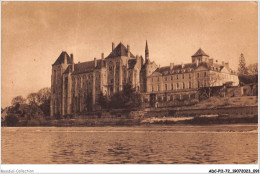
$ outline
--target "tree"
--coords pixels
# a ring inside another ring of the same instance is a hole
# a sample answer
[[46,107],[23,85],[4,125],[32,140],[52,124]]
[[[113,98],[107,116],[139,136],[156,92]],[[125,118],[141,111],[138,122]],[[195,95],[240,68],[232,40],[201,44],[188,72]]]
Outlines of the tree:
[[204,88],[203,86],[200,90],[201,94],[201,96],[204,95],[208,98],[210,98],[212,94],[213,87],[216,86],[217,82],[222,80],[222,79],[219,73],[213,72],[211,74],[210,72],[208,83]]
[[27,101],[29,105],[35,104],[39,106],[40,102],[40,97],[38,93],[30,93],[27,97]]
[[50,116],[50,105],[51,93],[51,89],[47,87],[45,88],[44,88],[38,91],[40,92],[38,92],[39,98],[39,104],[40,104],[39,106],[40,108],[43,112],[45,116]]
[[118,108],[130,109],[137,108],[141,107],[141,97],[140,93],[137,93],[133,87],[129,84],[126,84],[123,89],[123,90],[119,92],[114,94],[111,98],[110,103],[110,107],[113,108],[117,109]]
[[19,118],[14,114],[10,114],[6,116],[5,121],[7,126],[16,126],[19,121]]
[[18,104],[20,105],[25,103],[26,100],[21,96],[17,96],[13,98],[11,102],[12,104],[12,106],[14,106]]
[[108,104],[108,100],[107,100],[106,96],[104,96],[102,92],[101,92],[98,99],[98,103],[101,107],[102,109],[107,108]]
[[248,74],[248,70],[246,66],[246,63],[243,53],[241,53],[239,60],[238,74],[241,75],[247,75]]
[[87,111],[92,111],[93,107],[92,109],[93,102],[92,93],[88,93],[85,101],[86,105]]
[[51,88],[47,87],[46,88],[42,88],[42,89],[38,91],[39,99],[39,103],[42,104],[49,100],[50,100],[51,94]]
[[248,72],[250,75],[254,75],[258,74],[258,63],[253,63],[255,64],[250,64],[248,67]]

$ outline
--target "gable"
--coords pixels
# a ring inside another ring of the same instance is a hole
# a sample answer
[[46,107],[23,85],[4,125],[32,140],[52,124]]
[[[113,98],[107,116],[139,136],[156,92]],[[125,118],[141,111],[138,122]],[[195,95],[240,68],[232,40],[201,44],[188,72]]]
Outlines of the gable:
[[152,77],[161,76],[163,75],[159,72],[154,72],[149,76]]
[[223,73],[230,73],[230,71],[225,67],[223,67],[220,72]]
[[[127,49],[124,45],[120,42],[117,46],[106,58],[118,57],[123,56],[128,56]],[[135,57],[130,51],[130,57],[135,58]]]

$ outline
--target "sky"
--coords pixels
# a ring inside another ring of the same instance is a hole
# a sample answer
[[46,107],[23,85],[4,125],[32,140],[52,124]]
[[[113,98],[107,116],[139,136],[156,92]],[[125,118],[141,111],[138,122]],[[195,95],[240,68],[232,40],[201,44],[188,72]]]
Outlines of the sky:
[[146,39],[148,42],[150,59],[161,66],[169,66],[170,62],[175,64],[190,63],[192,56],[200,47],[212,58],[229,63],[232,68],[236,71],[240,54],[243,52],[247,65],[258,61],[258,2],[134,2],[13,2],[2,2],[1,7],[1,81],[1,106],[5,107],[11,104],[11,100],[16,96],[21,95],[26,98],[29,93],[38,91],[42,88],[51,86],[51,66],[63,50],[74,54],[74,62],[90,61],[95,57],[99,59],[103,52],[107,57],[111,50],[113,41],[116,45],[120,42],[130,45],[131,52],[135,55],[144,55]]

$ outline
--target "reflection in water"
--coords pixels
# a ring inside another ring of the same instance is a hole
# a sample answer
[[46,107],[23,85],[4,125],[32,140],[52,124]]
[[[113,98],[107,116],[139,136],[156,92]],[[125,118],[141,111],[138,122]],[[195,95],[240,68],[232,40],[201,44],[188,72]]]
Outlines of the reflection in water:
[[123,163],[121,164],[130,163],[147,164],[151,163],[156,164],[217,164],[256,163],[258,153],[257,130],[257,125],[218,125],[216,126],[166,126],[134,127],[85,127],[57,128],[53,127],[21,128],[2,128],[2,162],[5,164],[60,164],[64,163],[69,164],[91,164],[104,163],[108,164]]

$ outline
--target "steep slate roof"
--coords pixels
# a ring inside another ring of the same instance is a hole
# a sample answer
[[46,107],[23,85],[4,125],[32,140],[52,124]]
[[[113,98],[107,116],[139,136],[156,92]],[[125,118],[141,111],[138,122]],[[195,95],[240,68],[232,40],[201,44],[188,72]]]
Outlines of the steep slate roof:
[[66,51],[62,51],[62,52],[53,65],[58,65],[64,63],[64,59],[66,58],[67,60],[67,64],[72,64],[72,59],[71,58]]
[[[79,63],[74,65],[74,72],[72,73],[73,74],[71,75],[84,73],[91,72],[95,69],[99,69],[101,68],[101,62],[102,60],[100,59],[98,60],[97,61],[97,67],[95,68],[94,65],[94,61],[91,61]],[[68,73],[70,68],[72,67],[70,65],[65,71],[64,73]]]
[[201,56],[205,56],[209,57],[200,47],[199,50],[191,57]]
[[[127,52],[127,48],[120,42],[117,46],[106,58],[109,58],[123,56],[128,56]],[[130,51],[130,57],[135,58],[135,57]]]
[[155,72],[158,72],[162,74],[165,72],[169,72],[170,70],[170,66],[164,66],[166,67],[161,67],[156,69]]
[[[196,63],[190,63],[186,64],[183,64],[183,68],[182,69],[182,65],[175,65],[171,71],[170,66],[166,66],[159,68],[156,69],[152,75],[155,73],[159,73],[163,75],[175,74],[182,73],[184,72],[181,70],[189,70],[185,72],[192,72],[197,68]],[[212,67],[208,62],[201,62],[198,67],[203,66],[209,69],[216,71],[221,71],[224,67],[223,65],[217,64],[214,63]],[[231,69],[227,67],[227,68],[231,73]]]
[[72,71],[72,65],[69,65],[66,70],[65,70],[63,74],[68,74],[71,69]]

